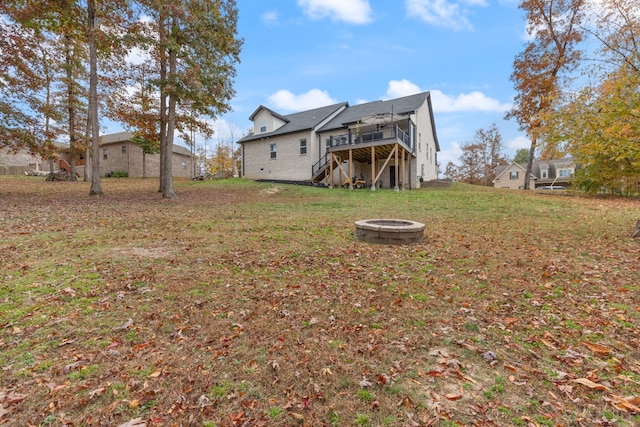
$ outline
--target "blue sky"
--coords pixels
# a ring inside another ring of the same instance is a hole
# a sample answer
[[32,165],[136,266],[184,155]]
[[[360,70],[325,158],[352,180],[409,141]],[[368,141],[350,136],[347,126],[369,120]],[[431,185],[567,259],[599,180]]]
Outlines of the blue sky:
[[518,148],[528,148],[529,142],[514,121],[504,121],[504,113],[510,108],[515,92],[509,79],[514,58],[523,48],[525,41],[525,17],[514,0],[276,0],[270,1],[238,0],[239,17],[238,32],[244,43],[235,81],[236,96],[231,102],[234,111],[218,118],[216,140],[228,138],[230,127],[239,135],[252,124],[247,117],[261,104],[285,114],[343,101],[351,104],[403,96],[422,91],[431,91],[437,131],[441,147],[439,160],[442,172],[448,161],[456,161],[459,155],[459,146],[472,140],[477,129],[487,129],[495,122],[505,142],[507,155],[512,157]]
[[[460,146],[471,141],[477,129],[487,129],[495,122],[504,140],[506,156],[512,158],[518,148],[529,148],[530,143],[514,121],[504,121],[505,112],[510,109],[515,92],[509,79],[515,57],[524,47],[526,40],[524,13],[517,8],[517,0],[236,0],[239,12],[238,34],[244,41],[234,86],[237,95],[231,100],[233,111],[218,117],[213,126],[217,135],[207,141],[201,136],[196,138],[198,149],[206,143],[208,153],[218,143],[238,140],[251,125],[249,117],[259,105],[264,105],[282,114],[287,114],[345,101],[352,105],[370,101],[390,99],[430,90],[441,151],[438,155],[441,173],[449,161],[458,162]],[[108,126],[107,133],[120,131],[121,127]]]

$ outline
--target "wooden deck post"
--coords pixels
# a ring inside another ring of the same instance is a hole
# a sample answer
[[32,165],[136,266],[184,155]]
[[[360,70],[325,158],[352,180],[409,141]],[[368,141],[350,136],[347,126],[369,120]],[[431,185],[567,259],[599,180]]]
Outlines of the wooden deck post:
[[349,189],[352,190],[353,190],[353,182],[352,178],[353,174],[353,155],[352,157],[353,150],[351,149],[349,149],[349,169],[348,167],[349,173],[349,177],[348,175],[349,183]]
[[375,169],[375,148],[373,145],[371,148],[371,190],[374,191],[376,190],[376,181],[375,176],[376,178]]
[[334,156],[332,152],[330,152],[329,155],[329,172],[330,176],[329,179],[330,179],[329,183],[329,188],[334,188],[333,168]]
[[396,144],[395,151],[395,171],[394,169],[395,177],[395,182],[394,191],[399,191],[398,181],[399,177],[398,156],[399,144]]

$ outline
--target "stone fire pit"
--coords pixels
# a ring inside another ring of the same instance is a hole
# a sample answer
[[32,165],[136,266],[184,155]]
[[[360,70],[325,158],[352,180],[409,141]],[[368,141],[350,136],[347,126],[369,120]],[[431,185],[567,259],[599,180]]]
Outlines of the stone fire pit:
[[425,225],[421,223],[407,220],[395,219],[369,219],[367,220],[360,220],[355,222],[356,233],[356,237],[361,240],[373,243],[390,244],[409,244],[421,242],[424,233]]

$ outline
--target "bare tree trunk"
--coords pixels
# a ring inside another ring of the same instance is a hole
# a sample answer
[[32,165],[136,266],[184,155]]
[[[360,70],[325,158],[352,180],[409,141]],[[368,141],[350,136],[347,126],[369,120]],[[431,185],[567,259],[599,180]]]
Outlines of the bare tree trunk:
[[532,170],[532,166],[535,153],[536,143],[537,137],[532,135],[531,145],[528,158],[527,165],[525,173],[524,187],[525,191],[530,189],[530,179]]
[[[99,134],[97,95],[97,50],[95,36],[95,0],[87,0],[88,24],[88,36],[90,56],[90,70],[89,93],[88,118],[88,123],[91,129],[91,144],[92,148],[91,165],[91,182],[90,195],[99,195],[103,194],[100,177]],[[87,165],[85,160],[85,170]]]
[[164,6],[160,5],[159,25],[160,39],[159,46],[160,44],[160,133],[159,137],[160,145],[159,185],[159,192],[164,194],[165,183],[164,178],[164,167],[167,148],[167,107],[166,103],[167,91],[167,60],[166,56],[167,42],[166,15],[164,11]]
[[65,53],[67,85],[67,100],[68,122],[70,157],[69,159],[71,180],[76,182],[75,151],[77,143],[75,129],[75,116],[76,112],[75,97],[75,93],[73,85],[74,81],[74,60],[72,52],[71,37],[65,34]]
[[[174,190],[172,176],[172,158],[173,142],[176,120],[176,98],[177,96],[175,92],[176,88],[172,88],[172,92],[169,96],[166,141],[166,147],[163,166],[160,169],[164,169],[163,182],[163,198],[174,199],[176,198],[176,194]],[[172,82],[177,70],[177,56],[174,48],[169,50],[169,78]]]

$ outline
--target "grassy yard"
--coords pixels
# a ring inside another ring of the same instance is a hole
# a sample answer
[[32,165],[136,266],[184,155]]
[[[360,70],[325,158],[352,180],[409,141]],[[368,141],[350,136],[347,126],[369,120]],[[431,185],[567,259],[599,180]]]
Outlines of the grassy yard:
[[[640,202],[618,199],[568,197],[462,186],[402,192],[311,188],[239,181],[176,182],[178,201],[161,200],[156,180],[104,179],[104,197],[88,197],[88,183],[47,183],[41,178],[0,178],[0,188],[0,426],[14,426],[617,426],[640,426],[640,241],[627,237],[640,215]],[[370,218],[403,218],[427,224],[423,243],[409,246],[374,245],[355,240],[353,221]]]

